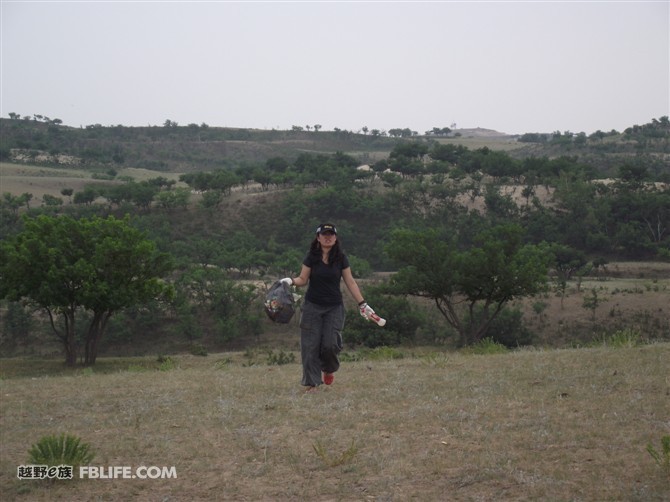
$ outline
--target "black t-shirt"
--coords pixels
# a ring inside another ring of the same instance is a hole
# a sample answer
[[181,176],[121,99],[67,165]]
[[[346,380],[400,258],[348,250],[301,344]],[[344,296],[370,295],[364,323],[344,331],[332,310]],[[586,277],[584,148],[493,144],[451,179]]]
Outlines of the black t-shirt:
[[309,252],[303,261],[303,264],[311,269],[308,289],[305,298],[309,302],[321,305],[336,305],[343,302],[342,294],[340,288],[340,283],[343,270],[350,267],[349,261],[346,255],[342,255],[342,259],[337,263],[327,264],[323,262],[320,255],[314,255]]

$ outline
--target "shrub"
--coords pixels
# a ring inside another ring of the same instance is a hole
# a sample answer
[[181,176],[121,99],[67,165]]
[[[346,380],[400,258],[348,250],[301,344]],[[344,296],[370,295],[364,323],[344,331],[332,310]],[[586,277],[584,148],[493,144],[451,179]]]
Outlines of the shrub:
[[347,319],[343,335],[346,343],[351,345],[360,344],[371,348],[385,346],[393,346],[408,342],[414,342],[418,329],[426,324],[425,317],[411,305],[409,301],[403,297],[389,296],[381,294],[379,288],[369,287],[366,292],[366,299],[381,317],[387,318],[387,324],[382,328],[362,318],[357,310],[347,310]]
[[61,434],[60,436],[52,435],[42,437],[38,442],[32,445],[29,451],[29,463],[35,465],[45,465],[51,467],[63,465],[68,465],[75,468],[81,465],[89,465],[95,456],[88,443],[82,443],[80,438],[72,435]]
[[523,314],[519,309],[513,308],[504,308],[493,320],[484,334],[484,338],[488,338],[508,348],[513,348],[526,345],[531,345],[533,340],[533,334],[524,326],[523,319]]
[[168,371],[176,368],[176,361],[172,357],[159,355],[156,361],[159,363],[158,370],[161,371]]
[[208,351],[206,347],[202,344],[200,343],[194,343],[189,346],[189,351],[192,355],[199,356],[206,356],[208,355]]

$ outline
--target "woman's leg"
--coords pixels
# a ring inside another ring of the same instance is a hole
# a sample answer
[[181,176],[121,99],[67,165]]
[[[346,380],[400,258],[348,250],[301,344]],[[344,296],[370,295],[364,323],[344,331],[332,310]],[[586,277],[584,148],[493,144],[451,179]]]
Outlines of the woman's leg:
[[321,370],[326,373],[335,373],[339,368],[340,364],[338,356],[343,347],[342,331],[344,326],[345,316],[344,305],[341,304],[330,308],[324,313],[322,326],[320,350]]
[[321,334],[322,318],[317,305],[307,302],[305,302],[301,310],[300,326],[301,330],[301,357],[303,369],[302,385],[311,387],[315,387],[322,384],[320,352],[321,348]]

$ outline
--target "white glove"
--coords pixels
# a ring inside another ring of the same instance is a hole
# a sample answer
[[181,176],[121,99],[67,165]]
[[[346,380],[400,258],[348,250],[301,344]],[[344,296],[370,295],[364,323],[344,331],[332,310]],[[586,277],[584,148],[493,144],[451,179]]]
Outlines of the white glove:
[[365,319],[369,319],[370,315],[375,314],[375,312],[366,302],[363,303],[359,305],[359,309],[361,316],[365,318]]
[[293,283],[293,282],[292,278],[288,277],[281,279],[280,282],[285,284],[290,287]]

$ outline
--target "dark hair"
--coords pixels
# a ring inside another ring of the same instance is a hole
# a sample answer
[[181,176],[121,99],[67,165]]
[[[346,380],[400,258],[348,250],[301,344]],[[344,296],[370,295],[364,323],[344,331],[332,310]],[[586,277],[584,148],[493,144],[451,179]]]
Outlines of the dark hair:
[[[332,247],[329,252],[328,258],[328,262],[329,266],[335,263],[341,262],[343,258],[344,253],[343,253],[339,238],[337,238],[334,245]],[[317,256],[321,259],[321,246],[318,240],[318,237],[315,237],[310,246],[310,254]]]

